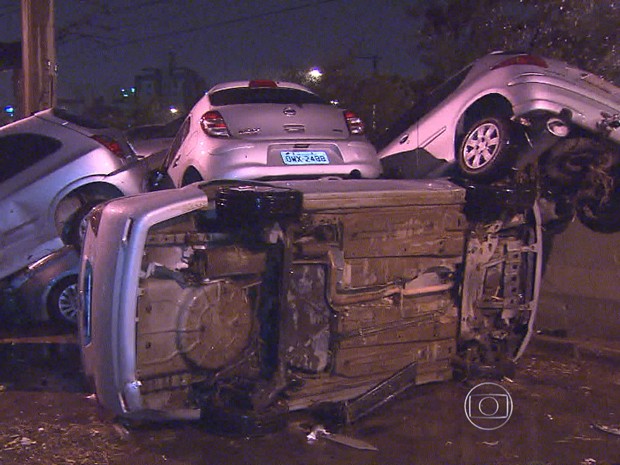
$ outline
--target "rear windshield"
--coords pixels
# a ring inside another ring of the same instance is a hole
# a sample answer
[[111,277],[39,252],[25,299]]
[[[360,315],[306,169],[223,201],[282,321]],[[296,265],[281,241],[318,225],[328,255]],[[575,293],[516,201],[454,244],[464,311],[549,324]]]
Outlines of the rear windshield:
[[86,128],[95,130],[108,128],[108,126],[102,123],[89,118],[84,116],[78,115],[73,114],[64,109],[55,107],[52,111],[55,116],[65,120],[71,123],[79,125]]
[[377,150],[381,150],[408,128],[419,121],[422,117],[429,113],[455,91],[463,82],[469,73],[474,64],[470,64],[435,88],[428,94],[423,95],[419,102],[410,108],[393,123],[387,131],[382,134],[376,144]]
[[325,104],[326,102],[316,95],[302,90],[287,88],[258,88],[241,87],[219,90],[209,95],[212,106],[220,106],[242,104],[266,103],[287,104]]

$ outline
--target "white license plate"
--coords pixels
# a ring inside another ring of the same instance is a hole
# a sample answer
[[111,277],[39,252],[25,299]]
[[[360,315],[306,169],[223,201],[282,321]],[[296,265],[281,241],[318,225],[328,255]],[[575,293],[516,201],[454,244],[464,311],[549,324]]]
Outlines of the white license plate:
[[329,159],[325,151],[281,151],[281,156],[284,163],[288,165],[302,165],[325,164],[330,164]]

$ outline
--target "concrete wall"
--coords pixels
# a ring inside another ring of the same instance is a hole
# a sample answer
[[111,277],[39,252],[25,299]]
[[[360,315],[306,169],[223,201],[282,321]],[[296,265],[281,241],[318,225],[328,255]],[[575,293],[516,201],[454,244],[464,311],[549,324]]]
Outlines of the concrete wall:
[[596,233],[586,228],[579,221],[574,221],[567,230],[553,238],[550,256],[543,279],[539,311],[536,327],[543,330],[564,330],[569,337],[591,337],[620,340],[620,233],[610,234]]

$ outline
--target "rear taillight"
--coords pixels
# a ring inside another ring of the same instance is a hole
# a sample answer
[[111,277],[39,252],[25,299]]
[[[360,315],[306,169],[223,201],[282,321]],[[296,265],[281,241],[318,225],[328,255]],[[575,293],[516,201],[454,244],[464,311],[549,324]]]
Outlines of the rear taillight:
[[543,58],[531,55],[524,54],[512,57],[502,61],[490,68],[493,70],[509,66],[518,65],[529,65],[541,67],[548,68],[548,64]]
[[120,158],[125,158],[125,154],[121,146],[117,141],[110,137],[105,135],[94,135],[90,137],[104,146],[109,150],[115,155]]
[[360,118],[353,112],[348,110],[344,112],[344,116],[346,121],[349,132],[353,135],[362,135],[365,133],[365,129],[364,124]]
[[231,137],[227,126],[221,114],[217,111],[208,111],[201,117],[200,124],[204,132],[209,136],[213,137],[226,138]]

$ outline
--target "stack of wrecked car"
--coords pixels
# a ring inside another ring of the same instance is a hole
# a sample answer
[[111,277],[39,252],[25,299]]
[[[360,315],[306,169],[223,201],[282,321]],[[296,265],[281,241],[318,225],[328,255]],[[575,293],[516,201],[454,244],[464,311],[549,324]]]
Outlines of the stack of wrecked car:
[[[455,370],[501,372],[521,356],[533,332],[541,278],[543,221],[547,233],[553,232],[552,222],[565,223],[575,214],[593,230],[619,231],[620,172],[618,88],[600,78],[557,61],[520,53],[493,53],[464,69],[407,114],[378,152],[386,179],[277,180],[268,184],[248,181],[217,181],[191,184],[179,189],[114,200],[95,209],[88,226],[81,265],[79,288],[81,305],[80,334],[85,371],[103,406],[126,418],[202,418],[224,431],[249,433],[283,424],[289,411],[327,408],[353,422],[410,386],[451,379]],[[179,143],[190,133],[179,131]],[[544,204],[546,217],[542,219],[539,206]]]

